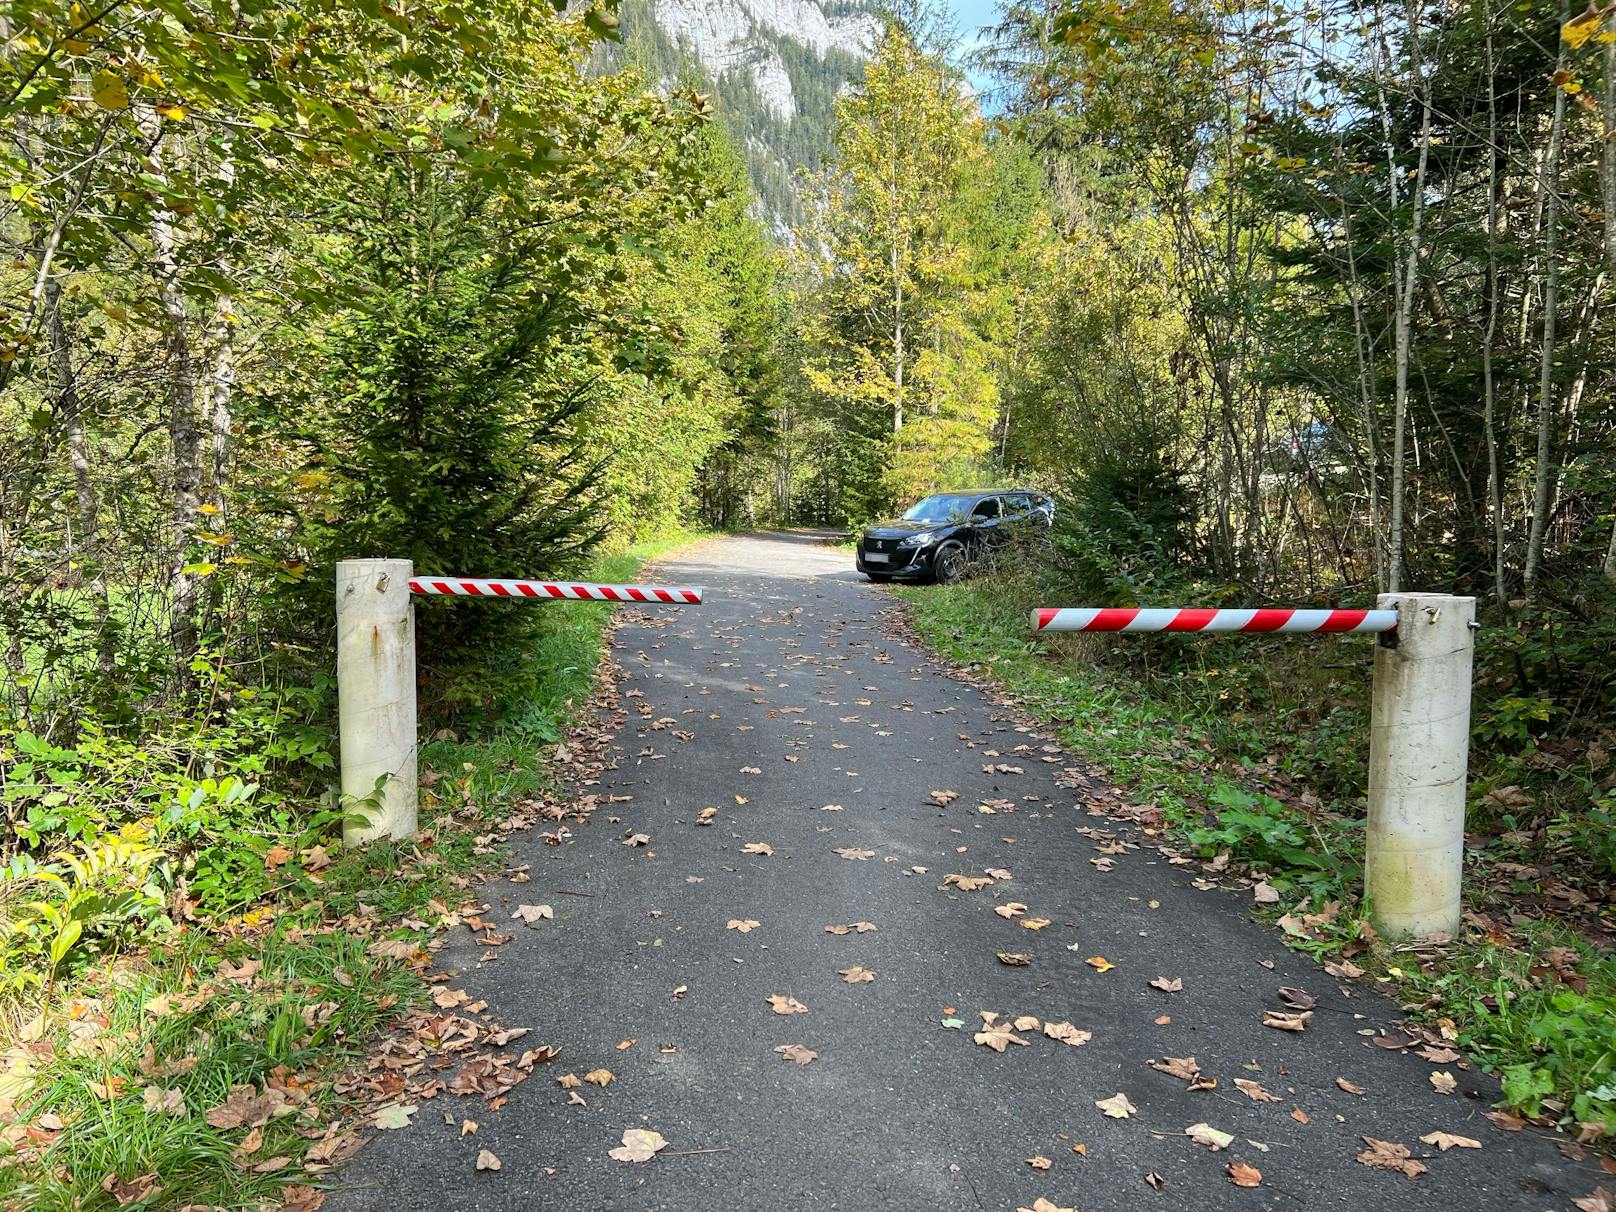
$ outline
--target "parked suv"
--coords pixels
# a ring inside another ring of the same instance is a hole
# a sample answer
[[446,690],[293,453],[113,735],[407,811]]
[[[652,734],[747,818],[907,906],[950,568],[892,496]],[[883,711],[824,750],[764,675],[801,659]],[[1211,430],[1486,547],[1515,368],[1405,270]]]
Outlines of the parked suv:
[[885,582],[895,579],[929,579],[944,583],[960,578],[975,557],[1010,538],[1015,532],[1033,526],[1048,527],[1054,518],[1054,501],[1042,494],[1020,489],[934,494],[913,505],[898,519],[865,527],[857,545],[857,568],[872,581]]

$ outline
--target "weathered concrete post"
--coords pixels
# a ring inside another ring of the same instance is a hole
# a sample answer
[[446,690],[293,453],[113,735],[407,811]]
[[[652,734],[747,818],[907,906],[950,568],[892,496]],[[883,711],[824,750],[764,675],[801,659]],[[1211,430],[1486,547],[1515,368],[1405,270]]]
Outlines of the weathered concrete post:
[[406,838],[415,832],[417,821],[417,729],[414,620],[410,587],[413,566],[409,560],[359,559],[338,561],[336,579],[337,658],[341,771],[340,786],[346,804],[371,798],[385,776],[378,806],[363,809],[366,820],[345,825],[343,841],[349,848],[379,837]]
[[1365,884],[1373,923],[1388,938],[1407,938],[1456,933],[1460,922],[1462,873],[1474,633],[1475,598],[1423,593],[1379,594],[1377,607],[1397,610],[1397,630],[1384,634],[1375,651],[1372,696]]

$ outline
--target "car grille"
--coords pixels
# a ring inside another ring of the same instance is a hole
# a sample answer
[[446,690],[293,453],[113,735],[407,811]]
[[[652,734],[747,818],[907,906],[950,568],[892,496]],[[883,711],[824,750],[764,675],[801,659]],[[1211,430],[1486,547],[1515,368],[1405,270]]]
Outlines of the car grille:
[[866,551],[891,552],[898,550],[898,539],[867,539],[864,544]]

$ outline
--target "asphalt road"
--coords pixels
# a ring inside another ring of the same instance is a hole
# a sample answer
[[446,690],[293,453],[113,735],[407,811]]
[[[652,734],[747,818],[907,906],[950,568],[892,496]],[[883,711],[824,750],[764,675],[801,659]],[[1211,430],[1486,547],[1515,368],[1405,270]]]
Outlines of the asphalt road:
[[[444,1093],[421,1105],[411,1128],[381,1133],[338,1177],[327,1210],[486,1209],[1016,1209],[1036,1206],[1104,1210],[1207,1208],[1564,1210],[1598,1183],[1598,1171],[1563,1159],[1545,1133],[1499,1131],[1484,1117],[1496,1088],[1478,1073],[1374,1046],[1368,1037],[1398,1015],[1369,985],[1337,982],[1247,916],[1247,897],[1190,887],[1196,876],[1146,847],[1101,859],[1092,830],[1130,834],[1082,806],[1082,755],[1048,751],[1049,739],[894,636],[891,596],[859,579],[848,556],[802,535],[759,535],[707,543],[661,565],[660,579],[709,586],[704,606],[632,613],[616,635],[629,716],[599,790],[630,798],[600,811],[559,848],[520,834],[506,860],[532,866],[529,883],[493,882],[480,891],[498,920],[519,904],[552,904],[556,918],[517,931],[494,963],[458,929],[439,962],[503,1024],[533,1028],[511,1051],[549,1042],[561,1055],[514,1089],[502,1110]],[[1028,1026],[1002,1054],[973,1041],[982,1011],[1072,1025],[1093,1037],[1078,1047]],[[1364,1136],[1405,1145],[1429,1171],[1416,1179],[1358,1163]],[[1319,1004],[1300,1034],[1263,1026],[1264,1010],[1285,1010],[1281,986],[1305,989]],[[653,1129],[669,1142],[659,1157],[636,1165],[608,1157],[628,1128]],[[1146,1062],[1188,1056],[1216,1088],[1196,1089]],[[568,1091],[554,1079],[600,1068],[615,1080]],[[1418,1139],[1436,1130],[1481,1142],[1442,1153]],[[1216,1152],[1184,1134],[1202,1123],[1234,1137]],[[1236,1187],[1227,1170],[1237,1160],[1259,1170],[1261,1186]],[[1112,1119],[1094,1105],[1122,1092],[1135,1112]],[[796,1043],[818,1054],[806,1066],[787,1062],[775,1049]],[[1439,1068],[1457,1078],[1457,1092],[1442,1096],[1428,1079]],[[995,881],[967,892],[945,877],[987,875]],[[775,1014],[769,997],[796,998],[806,1013]],[[498,1172],[473,1169],[482,1149],[501,1159]],[[1274,1101],[1254,1101],[1234,1081],[1256,1082]],[[825,927],[859,922],[877,929],[834,936]],[[997,952],[1031,953],[1027,966],[1000,963]],[[946,808],[927,801],[932,789],[959,793]],[[1183,982],[1177,993],[1151,987],[1156,977]],[[855,965],[874,980],[844,981]]]

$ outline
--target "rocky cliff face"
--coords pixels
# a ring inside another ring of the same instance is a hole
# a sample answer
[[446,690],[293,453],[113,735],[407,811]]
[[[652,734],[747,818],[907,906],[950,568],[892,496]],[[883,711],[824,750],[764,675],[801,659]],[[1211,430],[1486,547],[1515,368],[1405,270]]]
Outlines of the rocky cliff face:
[[716,82],[737,69],[748,73],[759,97],[774,116],[786,122],[801,115],[790,74],[778,43],[793,42],[823,62],[832,49],[862,60],[874,41],[878,28],[874,17],[863,11],[845,11],[832,16],[818,0],[652,0],[651,9],[656,21],[676,43],[687,49]]
[[836,97],[862,77],[863,65],[880,32],[872,0],[626,0],[622,8],[623,54],[653,75],[669,81],[695,67],[711,82],[720,114],[744,152],[766,216],[785,235],[801,217],[800,170],[818,171],[829,148]]

